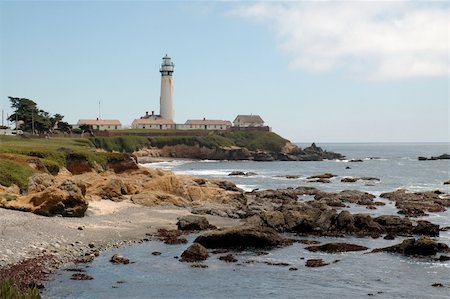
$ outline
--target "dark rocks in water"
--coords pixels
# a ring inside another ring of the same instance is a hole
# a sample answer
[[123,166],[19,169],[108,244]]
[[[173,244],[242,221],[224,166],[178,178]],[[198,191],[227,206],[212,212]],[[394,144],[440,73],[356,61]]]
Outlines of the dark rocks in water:
[[384,238],[382,239],[389,240],[394,240],[395,239],[395,235],[391,234],[386,234]]
[[408,192],[407,190],[401,189],[396,191],[383,193],[379,196],[390,200],[395,202],[396,207],[400,210],[398,213],[403,214],[407,216],[412,217],[427,216],[426,212],[441,212],[445,211],[447,207],[450,207],[450,195],[437,190],[436,191],[418,192]]
[[314,195],[320,192],[320,190],[314,187],[306,186],[300,186],[294,189],[297,196],[302,195]]
[[322,173],[324,174],[315,175],[307,177],[307,179],[329,179],[337,176],[337,175],[329,173]]
[[202,269],[204,268],[208,268],[208,265],[203,264],[199,263],[194,263],[190,265],[192,266],[190,267],[194,268],[198,268]]
[[429,256],[437,254],[439,252],[450,252],[449,248],[446,244],[437,242],[433,240],[429,237],[424,236],[417,239],[405,239],[402,243],[395,245],[383,248],[378,248],[373,250],[372,252],[386,252],[399,253],[404,255],[415,256]]
[[351,183],[356,182],[360,179],[352,177],[351,177],[345,177],[341,179],[341,182],[347,183]]
[[173,245],[186,244],[188,243],[187,239],[183,238],[169,238],[165,240],[164,239],[164,243],[168,245]]
[[76,273],[72,274],[72,275],[70,279],[73,280],[91,280],[95,279],[93,277],[88,275],[84,273]]
[[158,229],[158,232],[157,237],[166,244],[170,245],[181,244],[187,243],[187,240],[183,238],[178,238],[180,237],[182,232],[179,230]]
[[445,286],[441,283],[435,283],[430,286],[434,287],[443,287]]
[[298,271],[298,268],[294,267],[292,267],[288,269],[290,270],[288,271]]
[[130,262],[128,258],[122,256],[117,254],[115,254],[111,257],[110,261],[111,263],[118,264],[129,264],[129,262]]
[[363,160],[361,159],[352,159],[350,160],[348,161],[353,163],[356,162],[363,162]]
[[443,182],[444,185],[449,185],[450,184],[450,180]]
[[250,172],[236,171],[232,171],[232,172],[227,175],[230,176],[254,176],[258,174],[254,172]]
[[244,226],[233,227],[220,231],[211,232],[197,237],[194,242],[198,243],[208,248],[257,248],[278,247],[292,244],[292,242],[278,235],[275,230],[265,227],[244,225]]
[[327,243],[327,244],[311,246],[304,248],[310,251],[315,252],[319,251],[332,253],[339,252],[361,251],[367,250],[368,248],[364,246],[354,244],[344,243]]
[[186,215],[188,216],[183,216],[178,219],[177,225],[178,229],[183,231],[186,230],[194,231],[205,230],[211,227],[208,221],[205,217],[201,216],[191,215]]
[[211,182],[217,185],[219,188],[224,189],[228,191],[236,191],[240,192],[243,190],[239,188],[235,185],[235,184],[229,181],[223,180],[212,180]]
[[195,242],[190,246],[182,253],[180,261],[185,262],[190,262],[203,261],[207,259],[208,257],[208,251],[205,247],[200,244],[196,242]]
[[450,256],[442,255],[438,258],[438,261],[450,261]]
[[320,178],[316,179],[312,179],[307,182],[314,183],[330,183],[332,182],[328,179]]
[[345,169],[351,169],[351,167],[347,166],[346,165]]
[[434,160],[439,160],[450,159],[450,154],[443,154],[439,156],[433,156],[429,158],[421,156],[419,157],[418,158],[419,161]]
[[359,177],[361,178],[355,177],[345,177],[341,179],[341,182],[351,183],[356,182],[360,180],[367,181],[380,181],[380,179],[379,178],[371,177]]
[[321,267],[325,266],[330,264],[329,263],[325,263],[322,259],[308,259],[305,264],[306,267]]
[[437,225],[425,220],[420,220],[416,222],[418,223],[417,224],[413,229],[412,233],[419,235],[438,236],[439,236],[440,228],[439,230],[439,225]]
[[314,240],[310,240],[302,239],[300,240],[295,240],[296,242],[307,245],[315,245],[320,244],[320,241]]
[[156,252],[152,252],[152,255],[157,256],[159,256],[163,253],[159,252],[155,251]]
[[319,192],[315,195],[314,199],[323,201],[331,206],[344,206],[343,203],[352,203],[360,205],[372,205],[374,204],[373,200],[375,196],[369,193],[363,191],[353,190],[345,190],[338,193]]
[[229,250],[228,249],[220,248],[219,249],[215,249],[210,252],[213,254],[221,254],[228,253]]
[[226,254],[228,255],[221,256],[217,259],[224,261],[228,263],[234,263],[238,261],[232,254]]
[[275,262],[267,261],[263,263],[265,263],[265,264],[273,266],[281,266],[285,267],[286,266],[290,266],[290,264],[283,262]]

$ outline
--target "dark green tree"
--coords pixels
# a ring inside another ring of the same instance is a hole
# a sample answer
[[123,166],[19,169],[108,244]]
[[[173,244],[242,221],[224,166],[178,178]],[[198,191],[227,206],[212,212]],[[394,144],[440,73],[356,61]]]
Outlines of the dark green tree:
[[15,112],[9,116],[8,120],[12,122],[19,121],[23,123],[16,129],[22,129],[23,131],[37,133],[46,133],[50,131],[51,127],[51,117],[49,113],[45,111],[38,108],[36,103],[31,100],[26,98],[22,98],[8,97],[10,99],[11,107]]
[[57,126],[58,130],[64,133],[72,133],[72,126],[66,122],[60,121],[57,124]]

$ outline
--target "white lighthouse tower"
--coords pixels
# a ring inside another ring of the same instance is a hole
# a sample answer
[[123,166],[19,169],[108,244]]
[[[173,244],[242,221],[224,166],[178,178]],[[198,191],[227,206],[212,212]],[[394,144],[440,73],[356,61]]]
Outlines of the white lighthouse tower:
[[160,106],[160,114],[161,118],[173,121],[174,117],[173,102],[173,81],[172,74],[174,70],[174,65],[170,57],[166,54],[163,58],[162,64],[160,70],[161,76],[161,83]]

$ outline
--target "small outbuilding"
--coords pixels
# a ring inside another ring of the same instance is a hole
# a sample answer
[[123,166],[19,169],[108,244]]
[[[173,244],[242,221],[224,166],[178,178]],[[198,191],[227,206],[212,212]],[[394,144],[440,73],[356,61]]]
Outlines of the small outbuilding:
[[210,130],[226,130],[232,126],[232,125],[230,121],[222,120],[211,120],[207,119],[203,118],[205,119],[193,120],[187,120],[184,125],[178,125],[177,128],[187,130],[195,130],[199,129]]

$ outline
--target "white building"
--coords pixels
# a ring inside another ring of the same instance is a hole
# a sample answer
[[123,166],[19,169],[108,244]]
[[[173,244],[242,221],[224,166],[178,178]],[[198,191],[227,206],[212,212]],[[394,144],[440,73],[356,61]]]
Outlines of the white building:
[[130,126],[134,129],[145,129],[164,130],[175,129],[175,123],[171,120],[165,119],[158,117],[152,117],[148,118],[144,118],[136,119],[132,122],[132,126]]
[[176,128],[180,130],[200,130],[198,129],[205,130],[226,130],[232,126],[232,125],[230,121],[222,120],[213,120],[205,119],[206,118],[199,120],[187,120],[184,125],[176,125]]
[[99,119],[80,119],[77,124],[78,127],[82,125],[87,125],[91,126],[94,130],[118,130],[122,128],[121,122],[119,120],[111,119],[113,120]]
[[173,97],[173,79],[172,74],[174,70],[174,65],[167,53],[163,60],[162,64],[160,68],[161,78],[161,83],[160,106],[160,114],[161,118],[174,121]]
[[238,115],[233,122],[234,126],[239,127],[262,127],[264,126],[264,122],[262,118],[258,115]]

